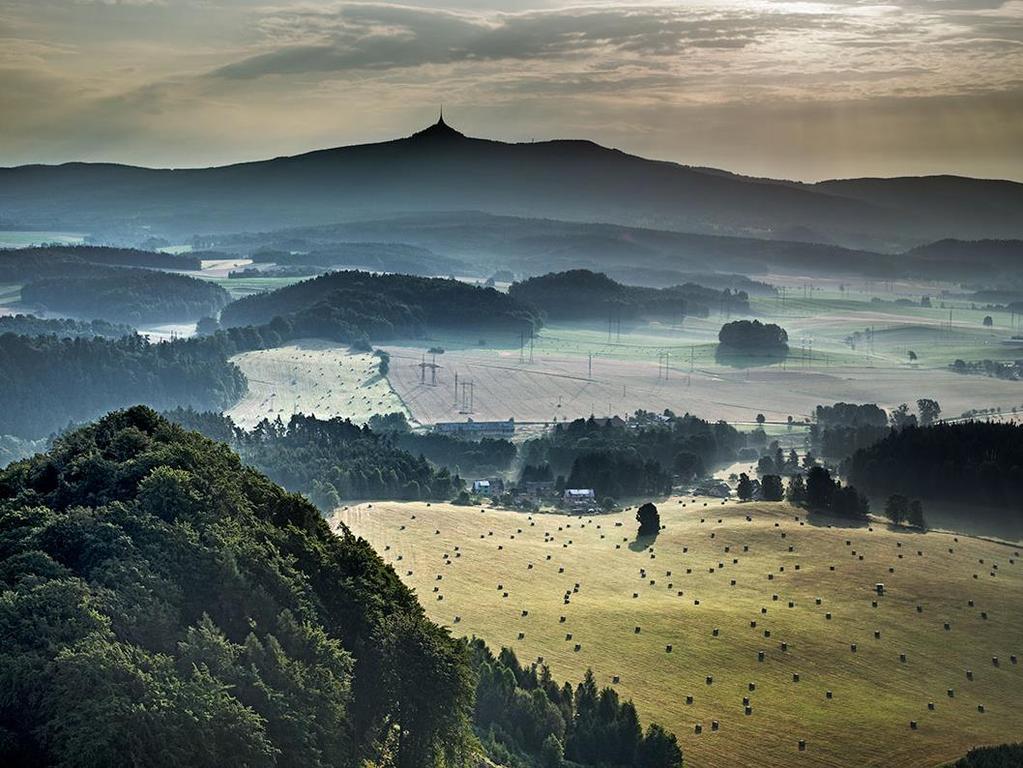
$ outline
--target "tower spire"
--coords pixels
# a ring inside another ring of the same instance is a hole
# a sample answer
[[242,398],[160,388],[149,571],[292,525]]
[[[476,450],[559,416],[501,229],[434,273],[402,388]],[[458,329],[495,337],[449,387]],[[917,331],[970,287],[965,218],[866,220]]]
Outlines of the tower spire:
[[441,104],[439,111],[439,117],[437,125],[442,126],[446,125],[444,121],[443,112],[443,104]]

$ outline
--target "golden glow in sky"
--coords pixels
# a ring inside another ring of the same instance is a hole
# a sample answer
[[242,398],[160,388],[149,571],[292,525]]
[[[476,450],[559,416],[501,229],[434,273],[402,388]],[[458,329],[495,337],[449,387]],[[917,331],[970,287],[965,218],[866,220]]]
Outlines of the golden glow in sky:
[[1023,179],[1023,0],[929,0],[801,2],[710,0],[664,3],[624,2],[577,5],[513,0],[426,2],[417,4],[328,2],[320,0],[0,0],[0,165],[85,159],[174,166],[217,164],[405,135],[431,121],[441,101],[452,124],[470,135],[512,140],[561,137],[587,138],[639,154],[757,175],[809,179],[843,176],[943,173]]

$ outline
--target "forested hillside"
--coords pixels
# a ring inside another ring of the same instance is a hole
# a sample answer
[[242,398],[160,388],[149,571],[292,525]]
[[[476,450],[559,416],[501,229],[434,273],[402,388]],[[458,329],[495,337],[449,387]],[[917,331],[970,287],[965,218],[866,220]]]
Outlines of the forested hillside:
[[741,312],[749,310],[748,295],[743,291],[717,290],[690,283],[661,289],[624,285],[611,279],[607,275],[586,270],[572,270],[564,272],[547,274],[515,283],[509,288],[509,295],[542,311],[547,319],[556,320],[611,319],[616,320],[667,319],[680,323],[687,316],[706,317],[711,310]]
[[0,334],[0,433],[32,438],[44,437],[73,423],[92,419],[112,409],[142,402],[160,409],[181,406],[220,410],[233,404],[246,391],[247,383],[241,371],[229,361],[218,346],[199,340],[182,340],[154,344],[137,335],[117,339],[93,338],[62,339],[55,336],[32,337]]
[[80,321],[66,318],[44,319],[31,315],[16,314],[16,315],[0,316],[0,334],[9,333],[30,336],[46,336],[53,335],[60,338],[99,337],[114,339],[135,333],[135,329],[128,325],[111,323],[103,320]]
[[847,472],[850,481],[867,493],[887,495],[896,493],[916,498],[977,503],[1001,507],[1018,515],[1023,497],[1023,426],[1014,424],[968,422],[920,427],[908,427],[891,433],[871,447],[857,451],[849,460]]
[[397,275],[378,275],[354,271],[331,273],[268,293],[248,296],[226,306],[221,316],[221,324],[227,327],[264,325],[279,317],[300,335],[331,338],[364,336],[374,340],[420,335],[429,328],[502,331],[517,334],[534,326],[536,319],[531,311],[509,296],[492,289],[475,287],[455,280]]
[[230,302],[229,296],[223,288],[213,283],[183,275],[144,269],[95,268],[90,274],[47,277],[31,281],[21,289],[22,303],[52,312],[133,324],[195,321],[202,317],[214,315]]
[[400,448],[392,437],[374,433],[370,428],[357,426],[347,419],[320,420],[312,416],[293,415],[287,424],[265,420],[250,431],[239,429],[226,417],[178,409],[166,415],[173,420],[221,439],[228,428],[232,433],[229,442],[247,463],[290,490],[307,494],[322,510],[329,511],[340,505],[342,500],[361,499],[451,499],[463,486],[462,480],[443,469],[435,469],[423,458]]
[[4,695],[0,697],[0,763],[31,768],[54,765],[261,766],[359,766],[365,758],[404,768],[423,768],[467,752],[472,703],[472,674],[458,643],[425,618],[415,598],[365,543],[344,532],[335,537],[314,507],[243,466],[230,449],[172,425],[146,408],[132,408],[58,439],[51,452],[0,471],[0,627],[4,628],[0,656]]
[[103,246],[58,246],[52,245],[12,250],[0,252],[0,282],[15,282],[29,278],[56,275],[65,275],[77,266],[90,264],[114,267],[140,267],[171,270],[197,270],[201,268],[200,254],[174,254],[134,249]]
[[148,408],[134,407],[57,438],[51,451],[0,469],[0,764],[29,768],[53,766],[236,768],[476,768],[483,752],[513,768],[549,768],[567,757],[583,768],[680,768],[683,762],[674,736],[655,725],[642,732],[634,707],[609,689],[598,691],[591,674],[576,687],[556,684],[545,667],[522,667],[508,650],[495,657],[480,642],[457,641],[426,618],[414,595],[363,541],[342,527],[336,536],[313,506],[243,465],[230,448],[169,422]]

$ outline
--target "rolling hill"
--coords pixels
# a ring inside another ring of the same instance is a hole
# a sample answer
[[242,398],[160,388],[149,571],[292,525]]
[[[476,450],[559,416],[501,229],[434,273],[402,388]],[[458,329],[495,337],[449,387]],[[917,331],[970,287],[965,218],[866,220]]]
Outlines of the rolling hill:
[[742,177],[713,169],[696,168],[641,158],[583,140],[558,140],[516,144],[467,137],[441,121],[406,138],[215,168],[179,170],[82,163],[0,169],[0,220],[26,227],[70,227],[104,237],[129,239],[152,235],[182,238],[201,232],[253,231],[407,213],[475,209],[490,213],[643,226],[668,230],[833,243],[893,251],[941,238],[1023,237],[1023,184],[944,177],[852,180],[807,184]]

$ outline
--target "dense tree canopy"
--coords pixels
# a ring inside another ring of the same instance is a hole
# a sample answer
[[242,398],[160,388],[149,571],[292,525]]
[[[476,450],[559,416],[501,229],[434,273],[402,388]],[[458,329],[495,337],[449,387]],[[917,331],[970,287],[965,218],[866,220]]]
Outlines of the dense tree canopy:
[[951,423],[925,427],[909,427],[890,434],[879,442],[854,454],[848,462],[847,473],[851,481],[869,493],[885,497],[896,494],[924,499],[970,502],[1002,507],[1019,513],[1023,490],[1023,425],[979,422]]
[[21,294],[23,303],[50,311],[87,318],[97,318],[133,324],[194,321],[205,316],[215,315],[230,302],[229,296],[223,288],[211,282],[184,275],[145,269],[94,268],[95,272],[85,275],[65,275],[41,278],[24,285]]
[[351,499],[451,499],[463,486],[461,479],[442,468],[438,469],[417,453],[412,453],[401,447],[398,435],[374,433],[369,427],[361,427],[344,418],[322,420],[311,416],[293,415],[288,422],[264,420],[250,431],[238,428],[229,417],[213,413],[200,413],[190,409],[176,409],[165,414],[174,422],[230,444],[246,462],[289,490],[306,494],[317,506],[328,511]]
[[736,451],[745,445],[745,437],[726,422],[711,423],[690,415],[677,416],[670,413],[660,416],[638,411],[628,423],[592,418],[558,424],[542,437],[529,440],[522,447],[523,460],[532,465],[548,464],[553,472],[566,478],[565,483],[571,487],[593,487],[600,495],[612,497],[661,494],[670,489],[673,469],[677,466],[686,479],[714,464],[734,458]]
[[400,768],[453,764],[466,747],[473,694],[473,676],[461,646],[427,620],[413,595],[364,543],[343,529],[335,536],[315,508],[249,469],[226,447],[173,425],[140,406],[58,438],[51,452],[0,470],[0,666],[4,695],[0,697],[0,763],[30,768],[53,765],[82,766],[358,766],[366,758]]
[[220,410],[233,404],[246,391],[246,378],[216,346],[192,339],[154,344],[139,336],[127,336],[119,339],[91,338],[60,339],[55,336],[32,337],[4,334],[0,336],[0,433],[32,438],[45,436],[74,422],[92,419],[113,408],[142,403],[158,408],[182,406]]
[[244,297],[226,307],[220,317],[223,327],[261,326],[276,320],[293,330],[290,335],[316,336],[347,341],[363,336],[377,341],[403,336],[421,336],[428,328],[493,330],[517,334],[535,327],[537,320],[531,310],[512,298],[491,288],[478,288],[456,280],[388,274],[384,275],[353,271],[331,273],[268,293]]
[[64,318],[44,319],[31,315],[17,314],[6,316],[0,316],[0,335],[7,333],[30,336],[56,336],[60,338],[85,338],[100,337],[114,339],[135,333],[135,329],[128,325],[111,323],[103,320],[84,321]]
[[786,331],[778,325],[771,323],[766,324],[756,320],[738,320],[724,324],[719,332],[719,343],[727,348],[744,351],[754,351],[763,350],[770,351],[787,349],[788,336]]
[[508,288],[511,296],[540,310],[546,318],[553,320],[579,320],[583,319],[616,320],[630,320],[650,318],[665,318],[681,322],[686,316],[707,317],[711,308],[719,310],[746,311],[749,307],[747,293],[740,291],[734,293],[729,289],[717,290],[690,283],[661,289],[623,285],[603,274],[580,269],[529,278]]

